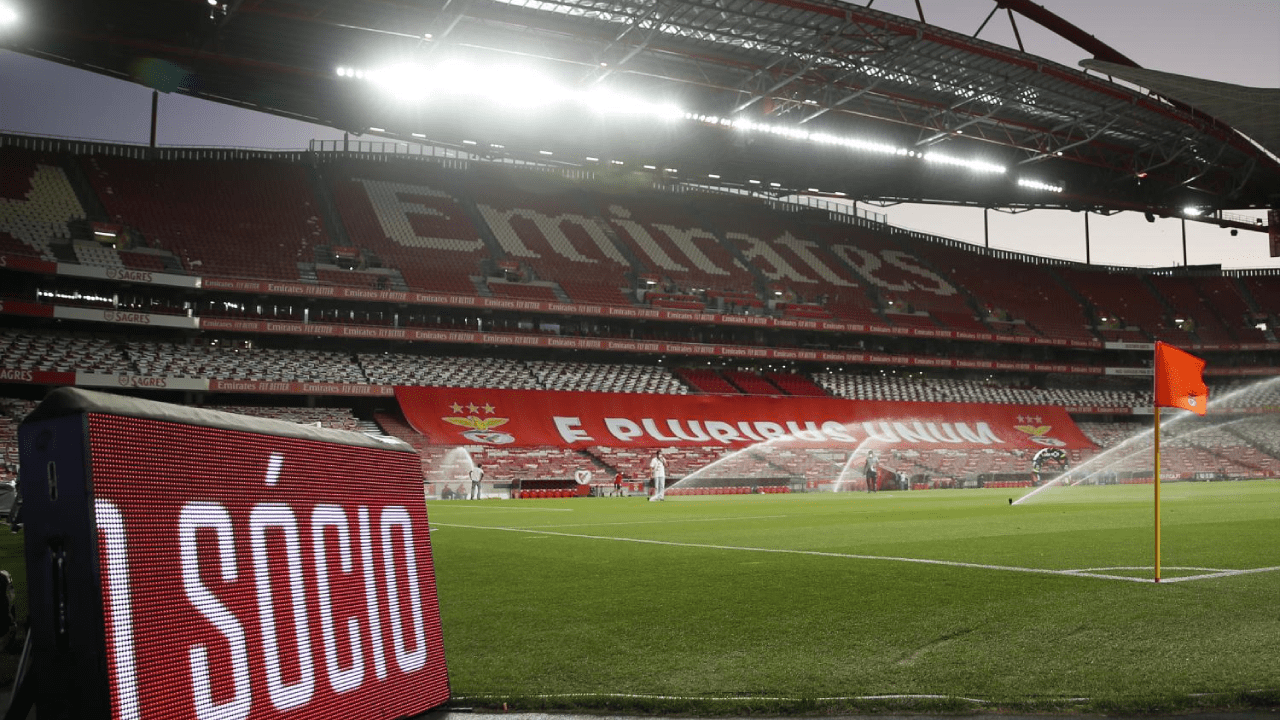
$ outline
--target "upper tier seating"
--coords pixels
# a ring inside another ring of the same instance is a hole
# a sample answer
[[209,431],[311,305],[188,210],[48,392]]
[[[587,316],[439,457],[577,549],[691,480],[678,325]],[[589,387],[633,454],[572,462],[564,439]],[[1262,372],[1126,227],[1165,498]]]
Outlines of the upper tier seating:
[[1203,278],[1160,276],[1150,276],[1151,284],[1175,310],[1180,319],[1192,321],[1190,327],[1184,322],[1183,329],[1189,329],[1202,343],[1225,344],[1237,342],[1237,329],[1242,327],[1248,310],[1244,300],[1235,291],[1234,285],[1229,278]]
[[[885,310],[936,313],[958,324],[957,329],[975,330],[973,311],[963,290],[947,277],[944,269],[940,272],[934,269],[927,253],[933,249],[932,244],[916,243],[899,243],[897,238],[888,234],[850,225],[829,224],[825,233],[816,233],[812,236],[828,246],[836,254],[854,267],[880,297]],[[937,328],[937,324],[912,315],[885,315],[894,324]]]
[[560,302],[553,288],[547,285],[539,284],[515,283],[500,281],[490,278],[487,283],[488,288],[495,297],[500,297],[547,302]]
[[291,280],[299,280],[298,262],[314,262],[314,246],[330,243],[307,182],[305,168],[289,162],[262,159],[207,161],[187,160],[152,161],[97,155],[80,157],[83,168],[113,222],[135,227],[152,246],[170,251],[182,260],[188,270],[203,275]]
[[1157,297],[1153,295],[1141,277],[1133,272],[1114,272],[1061,266],[1054,269],[1071,288],[1084,297],[1094,306],[1100,324],[1113,323],[1121,327],[1136,327],[1146,336],[1137,338],[1144,341],[1148,338],[1184,345],[1195,341],[1191,334],[1179,328],[1167,316],[1167,312]]
[[787,304],[798,303],[787,314],[799,317],[821,317],[804,309],[809,303],[822,306],[827,316],[856,322],[877,323],[883,322],[876,313],[873,299],[867,295],[866,284],[853,269],[851,262],[863,259],[856,250],[858,231],[851,226],[801,214],[789,214],[769,209],[755,202],[734,198],[707,198],[708,214],[724,232],[724,237],[764,277],[766,288],[774,288],[788,298]]
[[1257,275],[1239,278],[1241,283],[1256,302],[1258,307],[1264,315],[1269,315],[1272,319],[1273,324],[1280,319],[1280,275]]
[[625,300],[617,289],[630,285],[627,275],[632,271],[631,263],[610,237],[608,229],[592,212],[576,191],[557,182],[558,178],[481,168],[476,171],[470,187],[479,213],[492,232],[503,252],[503,259],[520,263],[531,269],[539,279],[557,282],[571,299],[578,302],[622,304]]
[[388,265],[399,270],[410,290],[476,295],[472,277],[484,274],[483,265],[491,256],[461,199],[462,193],[454,185],[455,177],[431,163],[385,164],[343,161],[331,163],[324,168],[336,208],[352,244],[372,251]]
[[49,245],[52,239],[70,239],[69,221],[85,219],[86,214],[57,158],[10,146],[0,146],[0,253],[38,257],[49,261],[56,260]]
[[[1083,306],[1055,277],[1048,266],[978,254],[977,249],[969,250],[938,243],[930,246],[927,252],[935,265],[971,293],[982,309],[988,313],[1007,314],[1010,320],[1020,320],[1031,324],[1042,336],[1095,342],[1096,337],[1089,329],[1090,321]],[[1005,332],[1018,329],[1016,324],[993,325],[994,331]],[[1029,331],[1020,334],[1034,334]]]
[[676,292],[697,290],[742,292],[751,293],[756,285],[755,276],[720,241],[713,226],[704,218],[697,200],[670,196],[637,195],[625,197],[599,197],[597,202],[612,231],[642,265],[643,274],[657,276],[664,290]]

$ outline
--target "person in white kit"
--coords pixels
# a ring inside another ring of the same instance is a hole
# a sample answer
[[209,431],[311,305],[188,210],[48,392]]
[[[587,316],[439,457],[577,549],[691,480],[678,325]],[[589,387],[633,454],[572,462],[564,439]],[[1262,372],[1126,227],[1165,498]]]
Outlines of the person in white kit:
[[481,499],[481,485],[485,472],[480,466],[475,466],[469,472],[469,477],[471,485],[469,499]]
[[660,449],[655,454],[650,463],[651,472],[654,486],[654,494],[648,499],[651,501],[661,501],[665,499],[666,463]]

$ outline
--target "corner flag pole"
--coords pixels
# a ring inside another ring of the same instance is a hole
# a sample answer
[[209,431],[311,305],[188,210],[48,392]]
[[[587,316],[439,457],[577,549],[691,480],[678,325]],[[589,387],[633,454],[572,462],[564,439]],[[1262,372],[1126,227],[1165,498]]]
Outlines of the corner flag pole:
[[1160,406],[1156,405],[1154,409],[1155,424],[1154,429],[1154,544],[1155,548],[1154,563],[1154,582],[1159,583],[1161,571],[1161,532],[1160,509],[1160,429],[1161,419]]

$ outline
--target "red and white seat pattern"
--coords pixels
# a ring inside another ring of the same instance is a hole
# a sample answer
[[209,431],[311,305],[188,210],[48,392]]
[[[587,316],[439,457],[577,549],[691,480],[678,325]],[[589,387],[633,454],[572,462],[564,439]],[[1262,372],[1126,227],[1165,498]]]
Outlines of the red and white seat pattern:
[[57,158],[9,146],[0,146],[0,217],[0,253],[40,257],[46,260],[55,260],[49,242],[56,239],[65,240],[71,238],[68,222],[85,219],[86,214],[65,172],[58,164]]

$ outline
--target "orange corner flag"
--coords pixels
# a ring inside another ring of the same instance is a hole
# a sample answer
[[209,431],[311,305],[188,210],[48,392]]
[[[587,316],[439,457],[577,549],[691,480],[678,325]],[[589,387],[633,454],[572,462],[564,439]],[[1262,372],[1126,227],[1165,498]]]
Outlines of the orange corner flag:
[[1155,406],[1160,407],[1174,407],[1184,409],[1205,416],[1208,397],[1208,390],[1202,375],[1205,361],[1173,346],[1157,341],[1155,347]]

